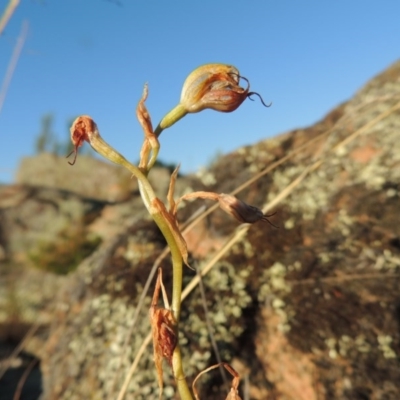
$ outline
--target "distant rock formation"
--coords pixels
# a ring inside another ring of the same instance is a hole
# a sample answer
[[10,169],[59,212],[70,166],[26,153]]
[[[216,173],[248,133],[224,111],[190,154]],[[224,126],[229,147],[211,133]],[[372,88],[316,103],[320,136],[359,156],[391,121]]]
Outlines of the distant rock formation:
[[[205,190],[228,193],[252,178],[257,178],[236,196],[258,207],[276,199],[272,220],[279,228],[260,223],[251,226],[246,235],[222,257],[204,279],[210,319],[223,360],[230,363],[248,382],[249,398],[288,400],[354,399],[400,399],[400,61],[372,80],[349,101],[339,106],[314,126],[289,132],[238,150],[221,158],[200,176],[182,177],[179,190]],[[43,400],[64,399],[115,399],[132,361],[149,329],[147,313],[149,298],[132,332],[131,323],[141,291],[153,264],[166,243],[140,203],[134,184],[110,200],[107,196],[112,183],[102,184],[119,177],[119,172],[106,172],[99,177],[97,167],[79,172],[79,159],[69,179],[98,182],[89,192],[82,192],[89,184],[62,186],[66,179],[57,176],[56,168],[51,179],[43,173],[40,181],[31,181],[27,172],[20,174],[20,186],[2,187],[0,193],[0,238],[3,278],[0,282],[1,325],[5,333],[16,320],[22,326],[40,325],[38,332],[26,345],[26,350],[40,359],[43,383]],[[34,249],[40,234],[63,244],[55,253],[71,242],[71,236],[62,242],[63,229],[80,226],[79,235],[89,238],[100,237],[95,250],[81,262],[74,272],[62,277],[27,266],[32,260],[24,249]],[[183,304],[181,331],[186,375],[192,378],[201,370],[215,363],[199,291],[195,290]],[[200,267],[235,233],[237,223],[216,210],[186,235],[193,265]],[[159,396],[150,347],[130,383],[126,399],[155,399]],[[203,378],[199,389],[203,399],[224,399],[226,392],[218,373]],[[201,203],[194,201],[178,212],[183,222],[196,212]],[[171,271],[168,257],[162,262],[165,282],[169,286]],[[167,379],[164,398],[173,398],[173,385]],[[44,188],[46,182],[61,182],[57,188]],[[187,268],[185,283],[195,274]],[[167,183],[160,192],[166,193]]]

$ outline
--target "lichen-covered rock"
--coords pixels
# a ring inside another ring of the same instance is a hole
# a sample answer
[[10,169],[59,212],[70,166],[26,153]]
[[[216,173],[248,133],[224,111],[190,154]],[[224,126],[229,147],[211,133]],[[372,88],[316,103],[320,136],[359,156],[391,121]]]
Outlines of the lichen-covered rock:
[[131,174],[121,167],[95,158],[91,156],[81,155],[73,166],[69,165],[65,158],[49,153],[43,153],[32,157],[25,157],[21,162],[16,175],[16,182],[23,185],[48,187],[66,190],[84,197],[109,202],[116,202],[127,200],[133,193],[138,191],[137,181],[131,179]]
[[[86,232],[86,225],[96,218],[105,204],[101,202],[86,199],[73,193],[50,188],[17,185],[0,187],[0,228],[1,244],[5,254],[5,259],[13,263],[25,264],[32,258],[38,257],[38,267],[46,270],[45,259],[54,248],[50,249],[52,244],[62,243],[71,250],[78,250],[79,245],[84,243]],[[77,247],[73,246],[74,242],[79,242]],[[67,268],[69,263],[64,263]]]

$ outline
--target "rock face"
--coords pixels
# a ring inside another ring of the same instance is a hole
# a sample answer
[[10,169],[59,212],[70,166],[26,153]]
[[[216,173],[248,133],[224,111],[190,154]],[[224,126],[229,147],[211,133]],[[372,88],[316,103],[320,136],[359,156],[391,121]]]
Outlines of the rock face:
[[[248,203],[260,207],[268,203],[276,213],[270,220],[280,228],[261,223],[237,230],[237,223],[218,210],[209,215],[185,235],[194,265],[203,269],[212,254],[222,249],[229,239],[234,243],[219,259],[204,279],[209,319],[223,360],[230,363],[248,383],[247,388],[250,399],[308,400],[333,399],[400,399],[400,235],[400,65],[399,61],[370,82],[349,101],[341,105],[312,127],[291,132],[236,151],[222,158],[199,177],[183,178],[181,188],[229,193],[248,180],[253,179],[237,196]],[[35,353],[41,360],[44,399],[116,399],[132,362],[149,330],[147,311],[150,301],[147,296],[137,322],[132,326],[133,317],[150,270],[166,244],[162,236],[140,207],[137,195],[122,203],[81,202],[81,210],[98,210],[84,227],[86,232],[99,234],[102,240],[95,251],[56,286],[51,325],[47,320],[41,333],[43,346]],[[199,289],[195,289],[183,303],[180,341],[184,356],[185,374],[192,379],[199,371],[215,363]],[[128,387],[125,399],[157,399],[158,392],[151,351],[148,347]],[[227,393],[216,371],[203,377],[198,387],[202,399],[224,399]],[[194,201],[178,212],[183,222],[196,212],[200,204]],[[171,270],[168,256],[162,263],[167,292],[170,284]],[[164,397],[176,399],[170,377],[166,372]],[[3,206],[1,238],[5,237],[7,216]],[[8,258],[10,238],[1,242],[5,254]],[[194,272],[186,268],[185,285],[195,276]],[[22,195],[19,208],[27,201]]]
[[49,153],[43,153],[34,157],[27,157],[22,160],[16,175],[16,182],[20,184],[27,184],[31,186],[36,186],[63,189],[85,197],[108,202],[122,201],[128,199],[132,193],[138,190],[136,181],[131,179],[131,173],[116,165],[112,165],[92,157],[83,155],[79,157],[78,162],[72,167],[66,162],[65,158]]

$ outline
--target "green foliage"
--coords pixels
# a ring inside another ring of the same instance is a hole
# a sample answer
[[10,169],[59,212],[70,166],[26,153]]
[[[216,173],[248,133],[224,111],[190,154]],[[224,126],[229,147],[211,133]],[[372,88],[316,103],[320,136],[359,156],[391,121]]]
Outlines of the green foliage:
[[35,249],[29,252],[29,258],[37,268],[60,275],[64,275],[75,270],[81,261],[94,251],[101,241],[100,237],[88,237],[83,224],[76,224],[66,228],[59,233],[58,237],[53,240],[40,242]]

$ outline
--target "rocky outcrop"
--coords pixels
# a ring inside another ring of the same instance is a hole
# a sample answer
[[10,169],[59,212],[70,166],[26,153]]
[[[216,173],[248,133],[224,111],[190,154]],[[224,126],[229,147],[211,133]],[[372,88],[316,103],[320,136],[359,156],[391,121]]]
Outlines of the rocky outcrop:
[[[254,224],[246,232],[221,211],[215,211],[186,234],[192,264],[201,269],[228,240],[235,242],[204,278],[209,318],[222,359],[230,363],[248,383],[249,399],[400,399],[400,293],[400,225],[400,61],[370,82],[349,101],[341,105],[312,127],[290,132],[245,148],[223,157],[201,176],[184,181],[186,188],[228,193],[247,181],[253,179],[237,196],[249,203],[261,207],[269,202],[276,213],[271,219],[278,229],[263,223]],[[55,302],[45,348],[39,353],[43,377],[44,399],[116,398],[136,354],[149,330],[147,311],[150,300],[146,297],[138,322],[131,326],[139,298],[153,264],[164,248],[165,242],[153,223],[141,211],[134,214],[132,208],[116,210],[104,203],[85,229],[89,232],[103,232],[102,241],[75,271],[64,277]],[[215,362],[200,293],[197,288],[184,302],[180,328],[186,375],[190,378]],[[142,358],[128,388],[126,399],[155,399],[159,397],[150,346]],[[226,398],[226,390],[216,372],[201,379],[200,395],[205,399]],[[179,211],[180,220],[185,221],[198,210],[200,204],[194,201]],[[162,263],[167,290],[170,283],[170,264],[167,256]],[[174,398],[173,384],[166,375],[164,398]],[[188,268],[185,272],[185,285],[195,276]],[[115,228],[109,236],[107,226]]]
[[126,200],[131,196],[132,192],[137,192],[138,188],[136,180],[131,180],[131,174],[121,167],[104,162],[91,156],[83,155],[79,157],[79,161],[72,167],[67,163],[65,158],[49,153],[43,153],[33,157],[27,157],[22,160],[16,175],[16,182],[20,184],[61,189],[67,191],[89,198],[107,202],[116,202]]

